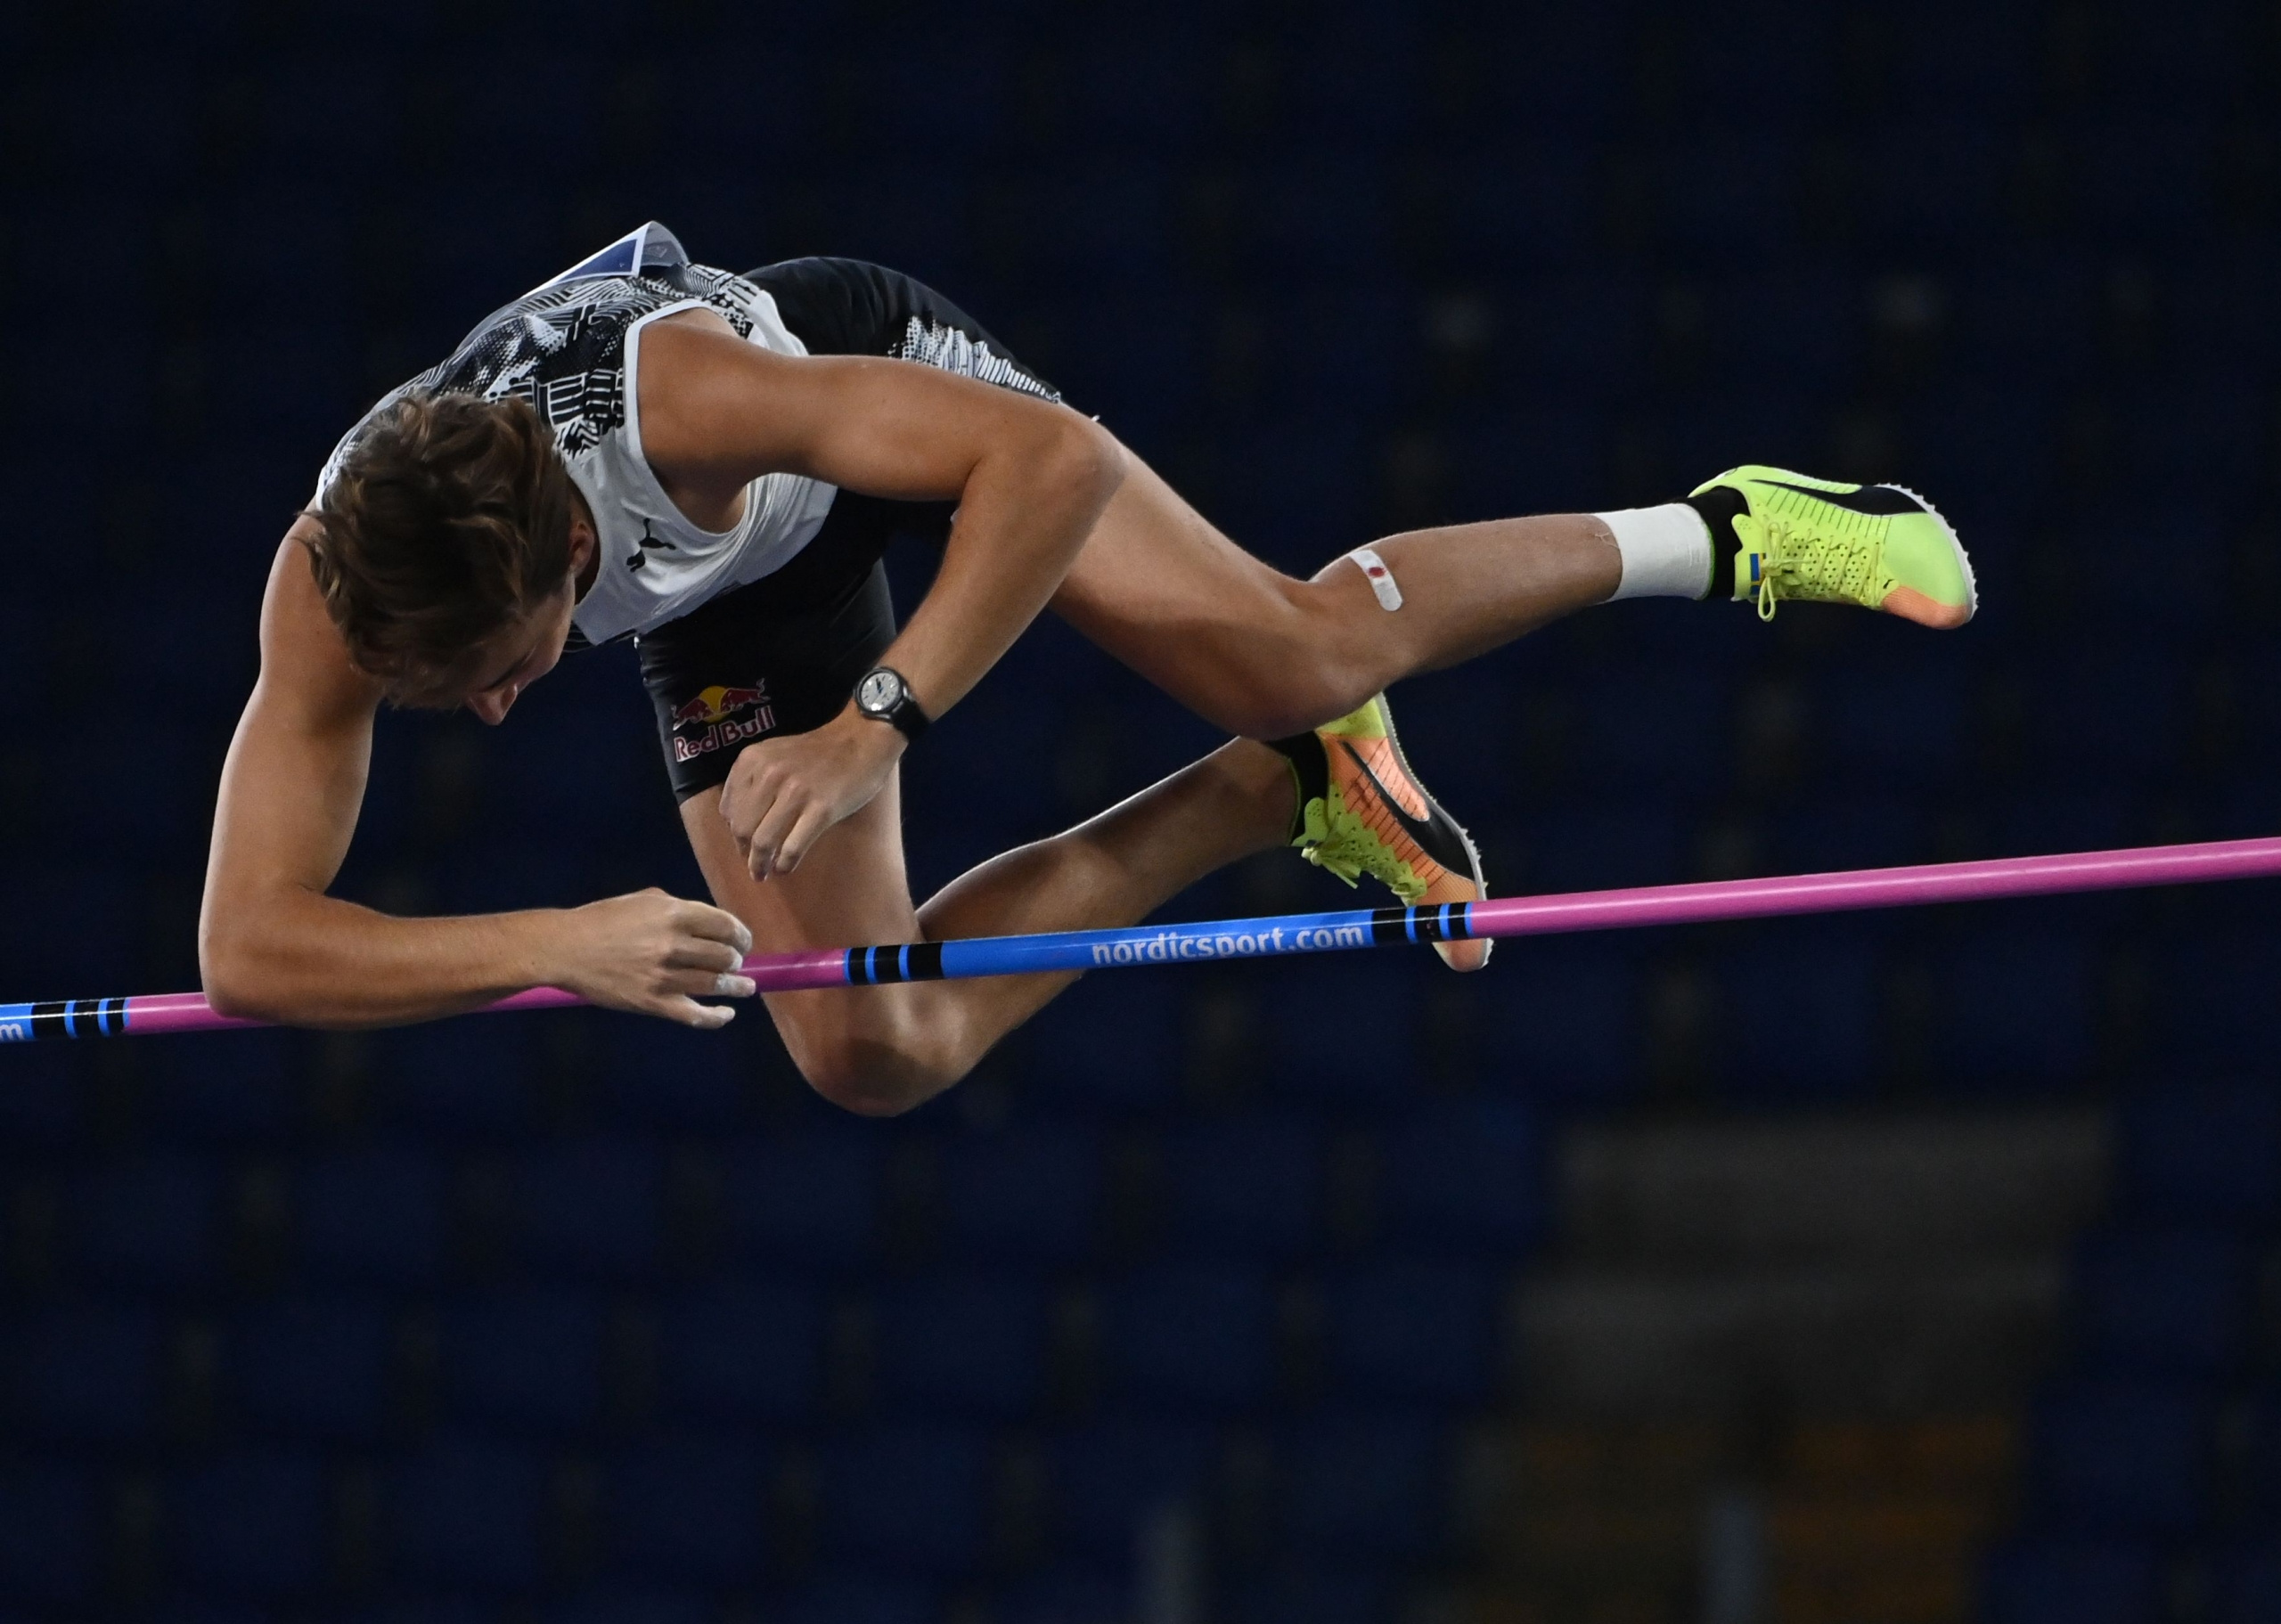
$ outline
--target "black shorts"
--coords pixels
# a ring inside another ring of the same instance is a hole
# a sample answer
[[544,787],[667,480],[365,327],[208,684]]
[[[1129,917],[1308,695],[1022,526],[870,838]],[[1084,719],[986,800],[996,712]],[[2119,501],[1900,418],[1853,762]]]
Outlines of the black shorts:
[[[814,538],[782,568],[638,638],[638,651],[676,796],[682,800],[725,780],[738,750],[753,740],[812,730],[840,713],[860,675],[878,663],[897,631],[881,557],[896,535],[912,535],[940,544],[947,538],[955,503],[894,502],[841,490]],[[932,290],[901,273],[863,262],[821,257],[789,261],[745,273],[773,296],[788,329],[813,354],[879,355],[916,360],[1056,401],[1060,396],[1017,361],[972,318]]]

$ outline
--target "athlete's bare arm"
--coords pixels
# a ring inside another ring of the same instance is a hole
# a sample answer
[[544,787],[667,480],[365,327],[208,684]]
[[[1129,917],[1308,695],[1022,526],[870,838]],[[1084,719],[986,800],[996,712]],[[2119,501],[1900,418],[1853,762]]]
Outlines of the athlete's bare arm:
[[353,1027],[400,1023],[453,1014],[535,985],[563,985],[598,1002],[709,1027],[725,1024],[733,1012],[691,996],[748,996],[750,982],[725,975],[749,947],[749,932],[725,911],[651,891],[577,908],[450,918],[396,918],[325,894],[348,850],[365,786],[380,685],[355,669],[317,592],[302,541],[302,519],[280,547],[264,597],[260,675],[228,752],[218,799],[200,928],[200,966],[207,996],[222,1013],[313,1026]]
[[[769,471],[795,471],[872,495],[902,500],[957,500],[960,509],[930,593],[883,658],[903,675],[929,715],[940,715],[978,681],[1052,597],[1125,475],[1124,452],[1108,433],[1067,407],[911,362],[858,357],[783,357],[739,340],[716,321],[659,322],[642,337],[638,374],[644,455],[683,510],[703,526],[726,527],[748,482]],[[821,834],[876,796],[903,747],[902,734],[849,709],[822,730],[747,747],[724,793],[722,809],[755,877],[791,869]]]

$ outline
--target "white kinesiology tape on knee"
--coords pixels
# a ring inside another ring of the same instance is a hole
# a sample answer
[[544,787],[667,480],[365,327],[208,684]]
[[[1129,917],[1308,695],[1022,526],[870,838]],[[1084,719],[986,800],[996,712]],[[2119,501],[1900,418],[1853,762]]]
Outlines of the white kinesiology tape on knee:
[[1607,526],[1617,544],[1621,563],[1621,581],[1611,600],[1649,596],[1679,597],[1700,600],[1708,592],[1713,564],[1712,539],[1703,518],[1690,505],[1679,502],[1592,515]]
[[1390,570],[1374,549],[1366,546],[1353,550],[1346,556],[1362,570],[1381,608],[1389,612],[1398,610],[1403,604],[1402,595]]

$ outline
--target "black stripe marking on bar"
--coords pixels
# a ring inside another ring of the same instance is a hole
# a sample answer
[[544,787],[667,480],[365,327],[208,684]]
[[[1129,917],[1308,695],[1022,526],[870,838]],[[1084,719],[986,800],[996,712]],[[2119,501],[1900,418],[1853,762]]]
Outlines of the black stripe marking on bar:
[[861,950],[852,949],[846,951],[845,957],[844,975],[847,983],[852,985],[864,984],[861,968]]
[[1372,945],[1389,945],[1408,940],[1409,910],[1402,908],[1386,908],[1372,910],[1369,926]]
[[863,967],[861,974],[867,984],[882,985],[942,978],[942,946],[938,943],[917,943],[896,946],[885,945],[862,950]]
[[64,1019],[65,1003],[59,1000],[34,1004],[31,1012],[31,1032],[34,1041],[69,1036]]

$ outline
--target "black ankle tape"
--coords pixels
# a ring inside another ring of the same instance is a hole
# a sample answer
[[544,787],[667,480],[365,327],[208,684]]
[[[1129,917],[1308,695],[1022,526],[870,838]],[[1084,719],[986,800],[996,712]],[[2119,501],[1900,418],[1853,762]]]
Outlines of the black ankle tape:
[[1317,733],[1309,732],[1279,739],[1263,741],[1283,756],[1291,766],[1296,787],[1296,799],[1290,837],[1296,840],[1304,829],[1304,808],[1311,800],[1328,798],[1328,750]]
[[1731,600],[1735,595],[1737,555],[1741,544],[1733,526],[1733,520],[1747,510],[1743,494],[1730,486],[1720,486],[1683,499],[1703,519],[1712,537],[1713,568],[1708,599],[1712,600]]

